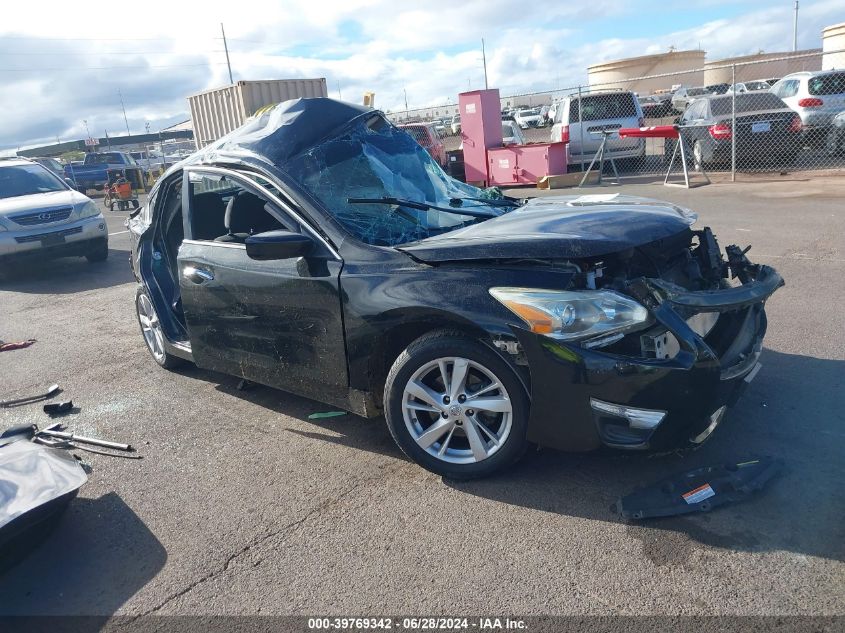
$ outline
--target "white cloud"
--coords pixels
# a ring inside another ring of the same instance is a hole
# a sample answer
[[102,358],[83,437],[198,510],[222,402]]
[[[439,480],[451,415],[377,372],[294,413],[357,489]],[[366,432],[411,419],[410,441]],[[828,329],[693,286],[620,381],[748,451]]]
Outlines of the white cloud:
[[[614,37],[614,26],[627,18],[641,17],[642,8],[621,0],[595,0],[589,4],[549,2],[523,6],[508,0],[428,0],[424,2],[389,2],[385,0],[255,1],[238,5],[230,0],[208,0],[202,3],[152,0],[130,8],[101,1],[78,3],[69,11],[67,1],[5,3],[0,28],[0,106],[4,114],[0,128],[0,148],[83,137],[85,118],[93,134],[118,133],[125,129],[117,89],[122,91],[132,132],[141,132],[148,121],[154,131],[187,116],[187,95],[229,82],[218,28],[225,21],[235,80],[326,76],[332,97],[339,82],[344,99],[359,101],[364,90],[374,90],[379,107],[403,109],[406,89],[410,107],[454,102],[459,91],[483,86],[480,39],[486,39],[489,81],[505,94],[568,87],[586,80],[586,66],[600,61],[667,50],[669,46],[707,49],[709,58],[787,48],[791,43],[791,4],[748,11],[738,18],[713,20],[691,29],[651,28],[641,37]],[[801,40],[818,47],[820,26],[842,20],[842,0],[806,0],[802,3]],[[727,0],[666,0],[659,24],[671,24],[673,12],[691,6],[711,8],[715,17]],[[67,68],[68,72],[38,69]]]

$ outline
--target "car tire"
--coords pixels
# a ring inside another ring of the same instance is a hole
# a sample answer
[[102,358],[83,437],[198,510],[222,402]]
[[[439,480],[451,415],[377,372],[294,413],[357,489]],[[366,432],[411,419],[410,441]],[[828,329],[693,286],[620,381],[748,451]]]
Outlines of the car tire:
[[167,352],[165,345],[165,337],[153,303],[143,287],[139,287],[136,292],[135,306],[137,319],[147,348],[156,363],[166,369],[171,369],[184,364],[185,360]]
[[[417,339],[402,352],[392,366],[386,380],[384,395],[385,416],[391,435],[405,454],[427,470],[442,476],[455,479],[470,479],[488,476],[512,465],[524,454],[527,446],[526,437],[530,405],[524,386],[510,365],[493,350],[480,342],[455,332],[435,332]],[[452,388],[452,380],[461,381]]]
[[86,259],[91,263],[103,262],[108,258],[109,250],[107,241],[104,240],[93,249],[85,254]]
[[830,156],[836,156],[843,151],[843,145],[840,137],[840,133],[838,129],[833,126],[827,133],[825,141],[825,147],[826,153]]

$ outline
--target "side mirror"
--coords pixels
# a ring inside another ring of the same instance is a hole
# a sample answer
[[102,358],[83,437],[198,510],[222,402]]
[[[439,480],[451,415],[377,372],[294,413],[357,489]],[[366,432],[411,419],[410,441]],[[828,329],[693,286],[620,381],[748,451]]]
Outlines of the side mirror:
[[252,259],[259,260],[279,260],[296,258],[308,255],[313,250],[314,244],[309,236],[284,230],[274,230],[247,237],[245,241],[247,255]]
[[71,188],[75,188],[75,184],[73,180],[69,178],[65,177],[64,179],[65,183],[69,185]]

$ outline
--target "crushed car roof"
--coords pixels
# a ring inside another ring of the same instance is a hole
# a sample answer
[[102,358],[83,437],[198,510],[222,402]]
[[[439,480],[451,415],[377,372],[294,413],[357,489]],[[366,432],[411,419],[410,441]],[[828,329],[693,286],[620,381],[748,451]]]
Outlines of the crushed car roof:
[[316,145],[358,117],[379,112],[371,108],[326,98],[301,98],[283,102],[263,112],[235,130],[191,155],[183,164],[214,162],[219,159],[252,157],[260,159],[282,168],[285,162]]

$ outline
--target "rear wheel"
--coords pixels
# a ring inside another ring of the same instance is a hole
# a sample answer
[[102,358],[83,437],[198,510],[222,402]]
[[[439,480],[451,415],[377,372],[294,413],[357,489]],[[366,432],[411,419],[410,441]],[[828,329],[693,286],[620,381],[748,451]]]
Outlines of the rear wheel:
[[425,468],[440,475],[460,479],[488,476],[509,466],[519,459],[525,451],[529,406],[524,387],[510,366],[494,352],[477,341],[456,334],[434,333],[412,343],[396,360],[387,377],[384,400],[386,421],[394,440],[409,457]]
[[136,313],[144,340],[150,353],[157,364],[164,368],[170,369],[183,364],[184,360],[168,353],[165,347],[165,336],[158,316],[151,300],[143,288],[138,288],[136,295]]
[[[843,148],[842,140],[840,137],[840,129],[833,127],[827,133],[825,144],[826,153],[830,156],[835,156],[842,152]],[[841,134],[845,134],[844,130]]]

